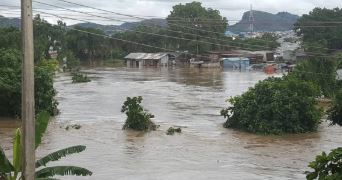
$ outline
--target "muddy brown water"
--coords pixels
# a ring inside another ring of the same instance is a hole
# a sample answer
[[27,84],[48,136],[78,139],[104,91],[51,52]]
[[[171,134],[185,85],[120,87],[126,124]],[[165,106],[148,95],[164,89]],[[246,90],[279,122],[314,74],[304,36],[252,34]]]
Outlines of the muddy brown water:
[[[225,101],[228,97],[241,94],[258,81],[267,78],[265,74],[258,72],[240,72],[198,69],[147,69],[100,68],[87,70],[88,75],[92,78],[92,82],[83,84],[72,84],[70,75],[58,74],[55,80],[55,86],[58,91],[59,108],[62,113],[54,118],[49,125],[42,144],[38,149],[37,155],[40,157],[50,152],[69,146],[80,144],[88,146],[85,152],[71,156],[50,165],[75,165],[87,168],[95,173],[90,177],[64,177],[60,179],[141,179],[145,180],[174,179],[285,179],[304,179],[308,162],[312,161],[316,154],[342,145],[342,127],[329,127],[326,122],[321,125],[318,132],[305,134],[280,136],[260,136],[223,128],[222,124],[225,120],[219,114],[220,109],[226,105]],[[122,104],[127,96],[140,96],[144,97],[143,106],[156,116],[154,121],[161,126],[156,132],[142,133],[121,130],[126,116],[120,112]],[[2,120],[0,124],[0,143],[6,148],[6,153],[11,154],[11,139],[15,128],[19,124]],[[183,131],[173,136],[167,136],[165,132],[171,126],[181,126]],[[65,130],[65,126],[79,124],[83,127],[79,130],[72,129]]]

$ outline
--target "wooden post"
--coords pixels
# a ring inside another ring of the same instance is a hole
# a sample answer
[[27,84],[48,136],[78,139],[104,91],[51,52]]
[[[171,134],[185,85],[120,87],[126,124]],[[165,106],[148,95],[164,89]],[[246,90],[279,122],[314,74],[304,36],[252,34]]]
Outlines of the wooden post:
[[34,118],[35,114],[34,91],[34,54],[33,39],[32,0],[21,0],[21,22],[22,44],[22,133],[22,159],[22,173],[24,180],[34,180],[35,170],[35,120]]

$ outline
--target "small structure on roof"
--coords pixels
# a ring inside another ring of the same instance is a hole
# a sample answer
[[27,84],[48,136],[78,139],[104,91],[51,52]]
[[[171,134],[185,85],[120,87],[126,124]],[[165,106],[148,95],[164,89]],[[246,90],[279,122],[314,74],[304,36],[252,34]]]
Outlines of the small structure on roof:
[[170,60],[174,56],[168,53],[130,53],[124,58],[128,67],[134,67],[153,66],[167,66],[170,64]]

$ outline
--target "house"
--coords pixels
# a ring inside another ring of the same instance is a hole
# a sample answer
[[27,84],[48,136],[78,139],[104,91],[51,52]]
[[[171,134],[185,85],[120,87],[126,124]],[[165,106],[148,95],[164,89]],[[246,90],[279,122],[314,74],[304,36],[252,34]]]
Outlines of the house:
[[58,53],[56,49],[55,51],[54,49],[51,45],[49,48],[48,54],[49,52],[49,57],[52,59],[56,59],[58,57]]
[[153,66],[168,66],[170,63],[170,57],[172,57],[173,56],[167,53],[131,53],[124,57],[128,68],[129,67],[134,67]]

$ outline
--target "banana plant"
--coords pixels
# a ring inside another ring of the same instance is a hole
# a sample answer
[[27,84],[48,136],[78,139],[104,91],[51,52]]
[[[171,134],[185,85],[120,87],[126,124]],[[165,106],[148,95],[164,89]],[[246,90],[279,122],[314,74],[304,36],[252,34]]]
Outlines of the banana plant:
[[[57,161],[62,158],[75,153],[79,153],[85,150],[87,147],[80,145],[77,146],[74,146],[59,150],[48,155],[36,161],[35,165],[37,170],[35,173],[36,180],[48,179],[52,179],[51,177],[58,175],[59,176],[73,175],[80,176],[91,176],[92,172],[84,168],[73,166],[59,166],[47,167],[48,162]],[[22,179],[21,169],[22,171],[21,162],[22,158],[21,153],[21,133],[20,129],[17,129],[15,135],[13,143],[13,159],[12,164],[6,156],[4,151],[0,146],[0,180],[18,180]]]

